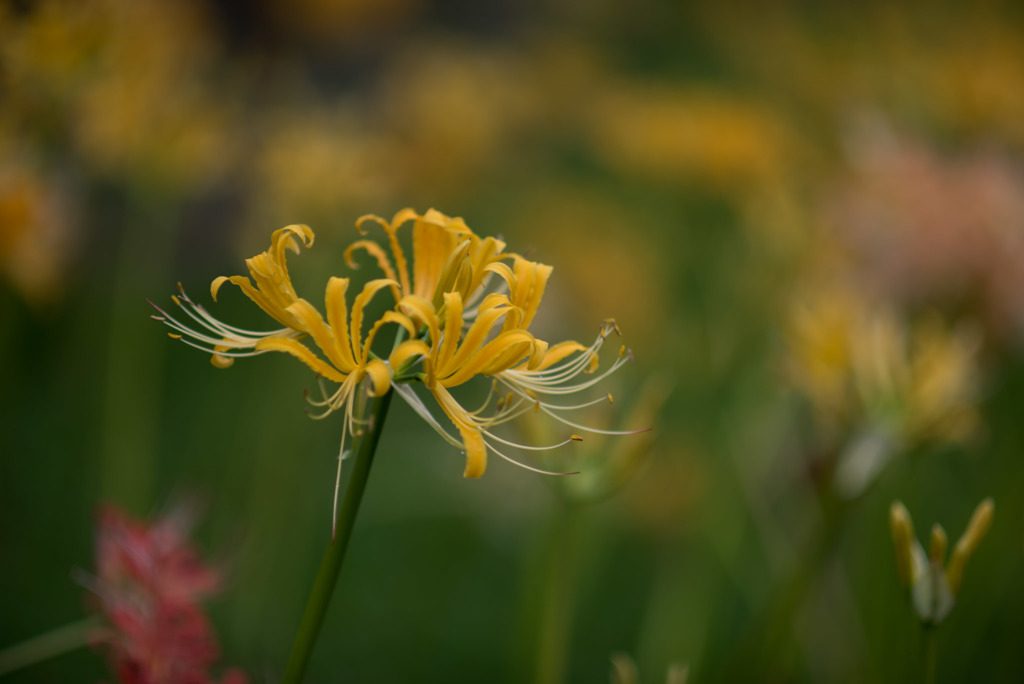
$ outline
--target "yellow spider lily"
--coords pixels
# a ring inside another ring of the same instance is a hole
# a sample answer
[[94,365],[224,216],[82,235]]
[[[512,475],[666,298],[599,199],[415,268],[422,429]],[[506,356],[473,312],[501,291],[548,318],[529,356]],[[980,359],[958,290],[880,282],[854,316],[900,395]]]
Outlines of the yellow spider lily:
[[[368,378],[370,395],[379,396],[393,389],[450,443],[466,452],[466,478],[484,474],[488,450],[531,471],[546,472],[514,461],[495,448],[495,443],[531,450],[554,448],[580,438],[576,434],[557,444],[539,447],[517,444],[495,435],[491,429],[528,411],[541,411],[569,426],[585,431],[625,434],[586,427],[569,421],[559,413],[611,400],[610,394],[575,406],[551,403],[548,397],[575,393],[592,387],[631,358],[624,346],[615,363],[602,374],[579,380],[580,374],[596,372],[599,352],[610,332],[619,332],[613,321],[605,321],[595,342],[587,347],[571,340],[551,346],[528,331],[540,305],[552,268],[504,251],[504,241],[475,235],[461,218],[450,218],[432,209],[421,215],[408,208],[397,213],[390,223],[376,216],[363,216],[356,227],[376,221],[386,232],[390,255],[377,242],[362,238],[345,251],[345,260],[353,267],[352,253],[362,249],[374,258],[386,277],[369,281],[347,311],[348,278],[330,278],[325,294],[326,320],[312,304],[296,295],[288,273],[285,252],[313,244],[314,235],[307,226],[289,226],[274,232],[270,249],[246,261],[250,276],[217,277],[210,287],[214,300],[223,284],[230,281],[284,328],[265,331],[248,330],[222,323],[182,293],[173,299],[199,328],[193,329],[161,311],[157,318],[175,330],[170,336],[211,353],[214,366],[227,367],[235,358],[275,351],[292,354],[321,377],[322,398],[309,403],[324,410],[314,418],[321,418],[336,410],[345,411],[342,452],[348,433],[362,423],[355,405],[359,383]],[[492,377],[492,390],[484,404],[473,412],[461,407],[449,390],[479,376]],[[410,338],[394,348],[386,362],[371,355],[371,346],[380,327],[389,322],[403,327]],[[390,289],[397,300],[396,310],[388,311],[362,336],[364,309],[382,289]],[[456,438],[437,421],[410,383],[423,382],[459,433]],[[412,268],[398,240],[398,228],[412,220]],[[324,389],[322,378],[340,384],[333,393]],[[320,356],[300,340],[310,337],[320,352]],[[492,279],[499,281],[494,292],[487,287]]]
[[[347,248],[344,255],[349,267],[357,268],[352,254],[358,250],[364,250],[374,258],[386,277],[399,283],[394,289],[396,301],[403,295],[416,295],[431,302],[438,311],[443,305],[443,292],[459,291],[467,307],[471,307],[483,297],[490,272],[487,267],[508,256],[503,253],[505,242],[493,237],[480,238],[459,218],[451,218],[432,208],[422,215],[407,207],[396,214],[390,223],[376,215],[364,215],[355,223],[361,234],[366,235],[363,226],[370,221],[379,224],[385,231],[391,253],[390,257],[376,241],[366,239],[356,241]],[[412,220],[413,260],[411,278],[408,260],[398,238],[398,229]]]
[[[410,384],[394,383],[395,391],[448,442],[466,452],[465,477],[480,477],[486,469],[487,450],[533,471],[544,472],[510,459],[495,447],[495,443],[531,450],[555,448],[580,438],[575,435],[552,446],[538,447],[515,444],[494,434],[490,429],[535,409],[578,429],[592,431],[557,415],[561,410],[581,408],[610,398],[606,397],[575,406],[552,404],[542,398],[546,395],[568,394],[588,389],[628,360],[624,347],[618,361],[601,376],[577,382],[579,373],[596,371],[598,352],[615,325],[607,321],[594,344],[589,347],[570,341],[551,346],[528,331],[542,299],[552,267],[503,252],[506,243],[493,237],[479,238],[460,218],[452,218],[432,209],[423,214],[404,208],[390,222],[371,214],[357,220],[357,229],[369,221],[381,225],[387,236],[391,257],[375,241],[361,240],[348,247],[345,257],[353,267],[352,253],[361,248],[374,257],[384,275],[399,282],[402,294],[398,308],[426,330],[425,337],[402,342],[388,358],[393,372],[401,376],[406,368],[422,360],[424,372],[413,377],[422,381],[459,432],[459,440],[436,420]],[[494,383],[486,403],[475,411],[464,410],[448,390],[481,375],[493,377]],[[398,238],[398,228],[412,220],[413,261],[412,273]],[[487,292],[492,274],[499,276],[502,291]],[[507,394],[486,414],[500,386]]]
[[[299,252],[298,237],[306,247],[313,244],[314,234],[307,226],[289,226],[273,233],[271,248],[246,261],[251,276],[220,276],[211,283],[211,294],[215,301],[221,286],[227,282],[237,285],[242,292],[284,327],[267,331],[245,330],[219,321],[188,297],[183,290],[172,300],[198,325],[196,329],[184,324],[158,308],[161,315],[155,317],[174,329],[171,337],[211,353],[214,366],[228,367],[235,357],[251,356],[273,351],[288,353],[304,363],[321,377],[340,384],[332,394],[323,389],[323,399],[309,402],[324,410],[313,418],[322,418],[336,410],[344,410],[345,418],[341,446],[342,455],[347,437],[362,421],[357,417],[354,404],[359,384],[368,379],[370,396],[381,396],[390,390],[392,373],[385,362],[371,356],[371,348],[378,330],[387,323],[398,324],[414,335],[417,328],[405,314],[389,310],[371,326],[367,334],[363,336],[364,309],[377,293],[396,284],[392,279],[378,279],[368,282],[355,298],[350,313],[346,299],[350,279],[335,277],[329,278],[325,294],[326,320],[312,304],[296,295],[287,270],[286,249]],[[325,358],[318,355],[299,339],[309,336]]]
[[[443,315],[439,315],[432,303],[416,295],[408,295],[399,302],[399,309],[427,329],[429,344],[423,339],[406,340],[395,348],[388,361],[396,374],[422,360],[423,372],[415,376],[432,393],[442,410],[458,430],[461,440],[453,436],[435,419],[411,385],[395,383],[395,391],[446,440],[466,453],[465,477],[477,478],[485,473],[487,451],[535,472],[547,472],[516,462],[500,451],[494,443],[530,450],[557,448],[580,438],[576,434],[556,444],[541,447],[518,444],[499,437],[490,429],[530,411],[541,411],[567,425],[586,431],[612,433],[579,425],[559,415],[561,411],[578,409],[611,399],[610,395],[572,406],[550,403],[545,397],[575,393],[592,387],[627,361],[629,357],[624,347],[618,360],[601,375],[578,381],[578,375],[596,370],[598,353],[608,335],[616,328],[613,321],[606,321],[594,343],[589,348],[571,340],[551,346],[525,330],[543,293],[542,283],[535,291],[523,283],[537,284],[537,270],[544,281],[551,268],[516,258],[516,269],[494,268],[495,272],[509,279],[511,297],[494,292],[486,296],[467,325],[461,292],[443,292]],[[465,383],[477,376],[490,376],[494,381],[485,403],[473,412],[462,407],[448,390]],[[486,413],[499,393],[492,412]],[[525,278],[521,281],[514,276],[516,272]],[[513,304],[522,300],[524,307]]]

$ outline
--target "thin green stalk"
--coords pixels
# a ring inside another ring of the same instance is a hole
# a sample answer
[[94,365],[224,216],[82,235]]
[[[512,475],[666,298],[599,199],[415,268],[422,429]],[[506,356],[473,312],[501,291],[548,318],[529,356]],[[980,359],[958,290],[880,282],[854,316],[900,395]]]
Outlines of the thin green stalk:
[[558,507],[552,521],[551,535],[545,548],[544,571],[540,596],[540,612],[537,626],[535,683],[540,684],[559,684],[564,681],[570,647],[576,568],[577,564],[578,532],[581,511],[578,503],[570,501]]
[[282,680],[284,684],[296,684],[302,680],[324,620],[341,569],[363,495],[376,449],[393,392],[388,393],[370,402],[367,412],[368,423],[356,449],[355,463],[336,522],[335,535],[328,545],[324,555],[302,618]]
[[787,640],[792,634],[795,618],[807,595],[834,554],[845,528],[850,503],[837,498],[829,489],[820,494],[824,523],[822,528],[811,540],[800,555],[800,561],[759,615],[753,621],[735,647],[731,649],[729,659],[716,681],[744,681],[746,672],[768,672],[773,662],[777,663],[787,647]]
[[53,630],[20,643],[0,650],[0,677],[23,668],[30,666],[87,645],[91,634],[99,627],[99,620],[92,617]]
[[151,509],[157,482],[157,461],[161,408],[161,388],[164,378],[164,362],[168,347],[167,339],[154,330],[145,298],[163,292],[171,278],[171,264],[177,216],[174,200],[161,197],[155,190],[135,186],[128,191],[113,272],[113,286],[109,303],[109,317],[100,437],[101,471],[101,496],[137,513]]
[[935,684],[937,677],[937,657],[938,653],[937,640],[937,629],[935,625],[924,624],[923,627],[923,670],[924,674],[923,679],[924,684]]

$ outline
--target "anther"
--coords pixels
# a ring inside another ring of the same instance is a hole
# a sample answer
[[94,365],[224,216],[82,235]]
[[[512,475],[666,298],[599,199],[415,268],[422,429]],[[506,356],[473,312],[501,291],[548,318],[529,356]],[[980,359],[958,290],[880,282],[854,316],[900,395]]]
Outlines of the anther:
[[581,436],[574,434],[573,433],[570,437],[571,440],[579,442],[583,441],[583,439]]

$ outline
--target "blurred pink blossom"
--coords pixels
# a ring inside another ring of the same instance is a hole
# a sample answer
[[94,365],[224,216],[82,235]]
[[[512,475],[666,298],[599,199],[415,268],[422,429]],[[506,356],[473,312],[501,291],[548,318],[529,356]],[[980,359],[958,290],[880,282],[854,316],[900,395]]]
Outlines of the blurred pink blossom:
[[149,523],[133,519],[114,507],[104,507],[99,514],[96,531],[96,574],[85,581],[96,597],[106,625],[97,635],[97,641],[107,653],[118,681],[124,684],[245,684],[249,679],[239,670],[227,670],[219,680],[208,672],[220,653],[215,633],[199,602],[218,590],[222,583],[221,573],[203,561],[188,539],[193,523],[193,509],[182,505],[168,514]]
[[973,308],[997,333],[1024,333],[1024,172],[996,151],[980,151],[949,158],[913,138],[899,137],[882,125],[851,138],[852,176],[832,204],[830,220],[853,251],[868,284],[905,305],[939,304]]

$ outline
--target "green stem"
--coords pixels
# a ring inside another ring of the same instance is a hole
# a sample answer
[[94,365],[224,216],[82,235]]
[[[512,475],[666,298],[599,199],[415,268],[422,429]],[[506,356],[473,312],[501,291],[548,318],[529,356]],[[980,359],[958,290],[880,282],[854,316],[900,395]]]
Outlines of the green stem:
[[324,555],[303,615],[282,680],[284,684],[295,684],[302,681],[325,617],[343,562],[370,471],[373,459],[393,392],[388,393],[372,401],[367,410],[368,423],[357,447],[355,463],[336,522],[335,535],[328,545]]
[[61,627],[18,644],[0,650],[0,677],[51,658],[87,645],[91,634],[99,627],[100,623],[95,617],[83,620]]
[[730,657],[717,681],[745,681],[747,672],[768,672],[773,662],[778,664],[786,658],[787,640],[792,634],[796,616],[811,589],[834,554],[844,530],[850,503],[839,499],[829,490],[820,493],[824,524],[800,556],[800,561],[781,587],[730,652]]
[[578,537],[581,510],[579,504],[569,501],[559,506],[552,520],[551,532],[545,551],[543,584],[540,594],[541,602],[537,628],[535,683],[540,684],[558,684],[564,680],[569,651],[573,611],[577,548],[580,541]]
[[153,327],[145,297],[164,292],[170,282],[175,230],[177,226],[174,200],[162,198],[153,190],[136,186],[128,191],[113,273],[113,284],[109,305],[108,334],[100,432],[100,489],[102,499],[114,501],[137,514],[150,510],[156,488],[161,408],[161,386],[164,380],[164,362],[169,345],[166,337]]
[[924,624],[923,627],[923,669],[924,673],[923,682],[926,684],[935,684],[937,677],[937,656],[938,652],[937,643],[937,629],[935,625]]

